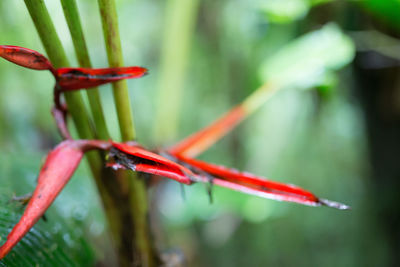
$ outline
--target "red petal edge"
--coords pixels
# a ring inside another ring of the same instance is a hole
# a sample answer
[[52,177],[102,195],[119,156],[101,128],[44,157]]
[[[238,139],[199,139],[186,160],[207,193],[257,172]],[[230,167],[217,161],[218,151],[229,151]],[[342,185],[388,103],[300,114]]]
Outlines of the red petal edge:
[[53,67],[49,60],[44,56],[38,52],[27,48],[16,46],[4,45],[0,45],[0,56],[9,61],[21,66],[32,69],[41,70],[49,70],[54,71]]

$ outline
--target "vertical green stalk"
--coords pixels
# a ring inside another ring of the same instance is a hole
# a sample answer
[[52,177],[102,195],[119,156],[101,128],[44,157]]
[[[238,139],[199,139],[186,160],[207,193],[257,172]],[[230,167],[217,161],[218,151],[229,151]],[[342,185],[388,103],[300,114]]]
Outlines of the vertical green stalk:
[[[55,67],[65,67],[69,65],[69,63],[64,50],[63,50],[61,42],[57,35],[56,31],[50,17],[43,0],[25,0],[25,3],[41,39],[48,56]],[[80,138],[91,139],[95,136],[92,131],[90,119],[85,108],[84,103],[79,92],[69,92],[65,94],[65,98]],[[101,167],[101,158],[94,156],[96,154],[92,154],[89,157],[89,163],[93,173],[98,174]]]
[[157,109],[155,129],[155,137],[157,143],[170,141],[175,137],[178,126],[179,116],[182,98],[182,91],[185,75],[185,71],[188,61],[188,56],[195,23],[197,15],[198,0],[168,0],[166,8],[166,16],[165,21],[161,63],[160,72],[160,77],[158,82],[157,105]]
[[[148,216],[147,191],[143,180],[138,179],[137,175],[130,175],[126,172],[123,178],[130,178],[125,180],[132,182],[129,184],[125,184],[125,191],[130,197],[131,214],[133,217],[133,228],[132,238],[135,246],[132,254],[138,258],[133,260],[143,266],[154,266],[156,263],[154,249],[150,235]],[[123,61],[121,45],[118,26],[118,19],[114,0],[98,0],[99,7],[102,21],[103,31],[106,47],[109,64],[112,67],[118,67],[123,66]],[[113,84],[113,92],[120,128],[122,139],[124,141],[129,141],[135,139],[135,134],[132,114],[127,85],[126,81],[120,81]]]
[[[110,67],[118,67],[123,66],[123,61],[121,45],[118,26],[118,22],[115,4],[114,0],[98,0],[100,10],[103,28],[103,32],[107,51],[108,60]],[[113,83],[113,92],[122,139],[124,141],[129,141],[135,139],[135,133],[130,101],[126,79],[118,82]]]
[[[90,68],[92,67],[87,47],[84,36],[80,19],[76,2],[75,0],[61,0],[61,2],[66,20],[70,31],[75,50],[76,55],[79,63],[81,67]],[[102,107],[99,93],[97,87],[91,89],[86,91],[88,97],[91,110],[97,135],[101,139],[106,140],[110,138],[107,128]]]

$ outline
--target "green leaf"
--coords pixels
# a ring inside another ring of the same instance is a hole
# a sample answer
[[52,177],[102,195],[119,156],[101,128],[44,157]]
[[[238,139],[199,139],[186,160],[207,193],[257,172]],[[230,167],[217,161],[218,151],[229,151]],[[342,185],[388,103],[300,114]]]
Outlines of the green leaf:
[[308,13],[309,7],[309,1],[305,0],[284,0],[286,1],[278,0],[272,0],[268,1],[262,1],[260,7],[261,11],[265,12],[266,15],[269,21],[275,23],[289,23],[293,21],[304,17]]
[[[35,226],[0,263],[0,266],[85,266],[92,266],[95,260],[93,252],[87,243],[72,227],[68,228],[63,222],[54,222],[54,216],[49,216],[48,221],[41,220]],[[3,243],[7,235],[20,218],[23,208],[18,202],[11,202],[2,197],[0,200],[0,241]]]
[[276,86],[303,88],[310,88],[325,83],[327,74],[344,66],[353,60],[355,52],[355,48],[351,39],[347,36],[334,24],[329,24],[324,26],[320,29],[306,34],[296,39],[282,48],[276,53],[262,64],[260,70],[260,76],[262,80]]
[[264,12],[270,22],[280,24],[290,23],[300,19],[304,18],[312,7],[316,5],[327,3],[334,0],[284,0],[286,1],[278,0],[270,0],[266,1],[264,0],[260,0],[259,8],[261,12]]
[[364,1],[360,1],[359,3],[369,11],[387,23],[388,23],[393,26],[395,26],[398,30],[400,27],[400,16],[398,15],[400,7],[400,1],[396,0],[366,0]]

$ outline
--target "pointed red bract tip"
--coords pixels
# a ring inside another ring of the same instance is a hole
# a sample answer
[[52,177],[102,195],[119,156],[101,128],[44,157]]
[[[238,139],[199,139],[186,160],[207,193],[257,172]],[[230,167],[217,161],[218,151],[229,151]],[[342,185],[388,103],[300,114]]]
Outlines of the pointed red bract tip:
[[[214,184],[234,190],[249,194],[271,199],[283,201],[293,202],[305,205],[314,206],[319,206],[323,205],[339,209],[348,209],[351,207],[340,203],[322,199],[320,199],[310,192],[294,185],[281,183],[265,179],[246,172],[240,172],[236,170],[194,159],[185,157],[179,155],[175,155],[179,160],[193,167],[192,171],[197,175],[196,168],[214,177],[211,181]],[[210,182],[210,177],[204,177],[200,175],[203,182]]]
[[107,83],[113,82],[125,79],[139,78],[147,74],[148,70],[142,67],[132,66],[134,67],[107,68],[96,69],[86,68],[60,68],[56,70],[56,79],[62,91],[78,90],[80,89],[93,87]]
[[319,203],[324,206],[325,206],[342,210],[351,210],[351,207],[342,203],[337,202],[329,200],[323,199],[319,199]]
[[83,156],[83,148],[86,144],[86,142],[82,140],[79,141],[67,140],[61,143],[53,150],[49,153],[38,177],[38,183],[34,192],[20,220],[14,227],[8,236],[6,241],[0,248],[0,259],[4,258],[10,251],[34,225],[42,216],[69,180],[77,167]]
[[0,56],[9,61],[21,66],[32,69],[41,70],[53,70],[53,66],[47,58],[38,52],[27,48],[16,46],[4,45],[0,45]]

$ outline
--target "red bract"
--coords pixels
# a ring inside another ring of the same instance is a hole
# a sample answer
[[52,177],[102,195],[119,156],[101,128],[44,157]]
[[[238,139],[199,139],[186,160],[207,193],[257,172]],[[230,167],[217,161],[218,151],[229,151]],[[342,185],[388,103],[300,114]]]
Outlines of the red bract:
[[146,68],[134,66],[130,67],[108,68],[101,68],[97,69],[87,68],[61,68],[55,69],[47,58],[38,52],[24,47],[5,45],[0,45],[0,56],[9,61],[24,67],[39,70],[50,70],[54,76],[57,82],[57,87],[63,91],[75,90],[94,87],[103,84],[113,82],[124,79],[140,78],[146,74],[148,70]]
[[20,220],[7,237],[6,241],[0,248],[0,260],[4,257],[21,239],[43,215],[69,180],[78,166],[85,152],[92,149],[108,149],[111,144],[98,140],[66,140],[61,143],[49,153],[39,175],[37,185],[29,202]]
[[50,152],[40,173],[37,186],[21,219],[8,236],[5,244],[0,247],[0,259],[6,255],[41,217],[71,177],[82,158],[84,152],[92,149],[109,150],[110,156],[115,162],[109,165],[118,168],[125,168],[149,174],[163,176],[188,185],[196,182],[211,183],[223,187],[249,194],[272,199],[299,203],[314,206],[325,205],[340,209],[348,209],[348,206],[338,203],[317,198],[315,195],[299,187],[266,180],[248,173],[241,173],[236,170],[177,155],[172,156],[166,153],[166,157],[147,150],[136,143],[127,144],[97,140],[65,140]]
[[176,155],[180,155],[188,157],[193,157],[199,154],[213,144],[219,139],[241,122],[245,114],[245,110],[242,106],[238,106],[228,112],[219,119],[207,127],[191,135],[172,147],[168,149],[169,153]]
[[[290,185],[268,180],[265,178],[256,176],[250,173],[244,172],[240,172],[236,169],[232,169],[198,160],[177,155],[176,156],[179,160],[216,178],[212,180],[212,183],[238,191],[249,194],[282,201],[295,202],[301,204],[315,206],[324,205],[340,209],[348,209],[348,206],[334,202],[320,199],[310,192],[294,185]],[[206,181],[208,181],[208,177],[206,177]]]
[[0,56],[9,61],[21,66],[32,69],[41,70],[53,70],[53,66],[47,58],[38,52],[30,49],[16,46],[4,45],[0,45]]
[[111,150],[111,156],[117,159],[117,163],[128,168],[132,170],[166,177],[188,185],[192,184],[194,175],[190,170],[174,162],[159,155],[144,149],[138,146],[134,146],[126,144],[113,142],[113,147],[118,150]]
[[81,143],[78,141],[67,140],[58,145],[54,150],[49,153],[40,173],[38,179],[38,183],[30,201],[23,215],[18,223],[7,237],[7,240],[0,249],[0,259],[6,255],[41,217],[68,181],[81,161],[84,152],[83,152]]
[[56,69],[55,75],[57,82],[60,87],[62,91],[78,90],[84,88],[88,88],[93,87],[107,83],[113,82],[124,79],[140,78],[146,74],[148,70],[146,68],[134,66],[134,67],[106,68],[97,69],[83,68],[62,68]]
[[142,148],[136,144],[132,145],[117,143],[112,142],[113,147],[118,149],[118,152],[112,150],[111,156],[115,158],[116,162],[115,167],[124,167],[136,171],[162,176],[173,179],[181,183],[190,184],[194,182],[210,182],[217,185],[245,193],[260,196],[266,198],[284,201],[295,202],[301,204],[313,206],[324,205],[340,209],[348,209],[349,207],[343,204],[321,199],[320,199],[310,192],[298,187],[268,180],[249,173],[241,172],[221,166],[190,158],[177,155],[170,156],[166,153],[165,155],[178,162],[176,162]]
[[135,66],[128,67],[106,68],[93,69],[91,68],[61,68],[55,69],[47,58],[38,52],[30,49],[17,46],[0,45],[0,56],[7,60],[24,67],[39,70],[49,70],[55,78],[56,82],[54,89],[54,101],[55,107],[52,111],[57,123],[57,126],[63,138],[69,139],[71,138],[66,125],[66,106],[61,103],[61,92],[79,90],[85,88],[87,89],[104,84],[126,79],[139,78],[147,74],[148,70],[146,68]]
[[[59,115],[66,112],[61,108],[60,93],[62,92],[94,87],[100,85],[117,81],[124,79],[140,78],[146,74],[148,70],[146,68],[134,66],[132,67],[106,68],[95,69],[87,68],[61,68],[55,69],[47,58],[38,52],[30,49],[17,46],[4,45],[0,45],[0,56],[9,61],[24,67],[39,70],[50,70],[56,80],[56,85],[54,91],[54,98],[56,109],[59,109]],[[60,130],[64,137],[69,137],[69,134],[65,134],[64,128]],[[57,124],[63,128],[67,127]],[[62,122],[60,119],[58,122]]]

